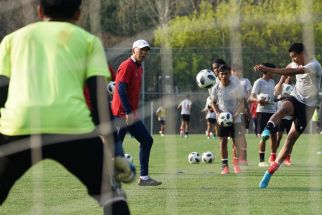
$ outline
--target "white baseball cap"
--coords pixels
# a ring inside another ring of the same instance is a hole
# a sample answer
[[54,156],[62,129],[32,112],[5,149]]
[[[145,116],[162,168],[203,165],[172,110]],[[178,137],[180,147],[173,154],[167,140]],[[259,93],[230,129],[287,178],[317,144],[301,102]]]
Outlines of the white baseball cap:
[[135,41],[133,44],[132,48],[139,48],[142,49],[140,48],[148,47],[150,49],[149,43],[145,40],[140,39],[140,40]]

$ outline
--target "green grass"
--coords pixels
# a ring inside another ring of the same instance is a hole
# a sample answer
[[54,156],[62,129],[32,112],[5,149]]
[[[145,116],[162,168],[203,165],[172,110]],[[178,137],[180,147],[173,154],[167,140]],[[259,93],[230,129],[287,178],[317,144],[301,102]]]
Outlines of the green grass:
[[[139,215],[179,214],[186,215],[198,214],[202,215],[213,214],[259,214],[263,215],[282,214],[321,214],[322,208],[322,156],[315,153],[322,150],[322,136],[314,135],[303,135],[296,144],[292,156],[294,165],[290,167],[282,167],[273,177],[267,190],[258,189],[258,183],[266,169],[257,167],[258,161],[257,145],[258,139],[251,135],[247,135],[249,166],[243,168],[243,173],[236,175],[232,173],[226,176],[220,176],[220,161],[218,140],[207,140],[204,135],[192,135],[187,139],[183,139],[178,136],[169,135],[164,137],[155,136],[150,161],[150,175],[154,178],[163,182],[162,186],[154,187],[140,187],[136,183],[124,185],[132,214]],[[0,214],[74,214],[80,215],[102,214],[101,210],[93,199],[88,197],[85,189],[76,178],[65,171],[63,167],[52,161],[44,161],[35,166],[17,182],[4,205],[0,209]],[[211,164],[189,164],[187,160],[188,154],[193,151],[203,152],[209,150],[215,152],[215,162]],[[138,144],[135,139],[127,138],[125,144],[126,152],[131,154],[134,158],[134,163],[138,165]],[[231,161],[231,150],[229,156]]]

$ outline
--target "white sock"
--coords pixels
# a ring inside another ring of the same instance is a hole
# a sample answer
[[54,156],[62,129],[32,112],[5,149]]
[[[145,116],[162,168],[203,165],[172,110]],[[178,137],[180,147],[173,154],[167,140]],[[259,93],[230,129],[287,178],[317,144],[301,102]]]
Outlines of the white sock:
[[140,176],[140,179],[143,180],[148,180],[149,178],[148,174],[147,176]]

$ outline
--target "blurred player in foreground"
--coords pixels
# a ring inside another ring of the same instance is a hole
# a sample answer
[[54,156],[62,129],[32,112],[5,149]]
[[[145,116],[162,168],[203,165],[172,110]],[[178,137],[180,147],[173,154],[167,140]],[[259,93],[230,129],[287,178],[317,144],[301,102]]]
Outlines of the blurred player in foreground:
[[[107,65],[103,46],[98,38],[75,25],[80,15],[81,0],[40,0],[37,10],[39,18],[44,21],[28,25],[6,36],[1,43],[0,48],[1,111],[0,128],[0,205],[4,202],[16,181],[33,165],[44,159],[53,159],[62,165],[86,186],[88,194],[99,202],[104,209],[104,214],[130,214],[124,192],[114,186],[113,167],[112,159],[113,145],[112,127],[107,106],[106,83],[106,78],[109,77],[106,71]],[[129,162],[122,156],[122,148],[118,148],[115,153],[116,180],[128,182],[132,180],[134,174],[131,170]],[[88,109],[83,92],[85,85],[88,85],[92,108],[92,112]]]
[[294,88],[289,97],[285,98],[280,108],[269,120],[262,134],[262,139],[268,139],[271,133],[275,128],[283,117],[289,115],[293,115],[293,121],[291,129],[288,134],[284,143],[283,147],[280,151],[275,161],[267,170],[259,184],[259,188],[267,188],[267,187],[272,176],[286,158],[291,152],[296,141],[303,132],[312,116],[317,105],[322,73],[321,64],[315,59],[310,57],[305,49],[304,45],[301,43],[293,43],[289,49],[289,54],[293,62],[300,66],[297,68],[270,68],[263,65],[258,65],[254,66],[254,71],[265,71],[286,76],[291,75],[296,75],[296,82]]

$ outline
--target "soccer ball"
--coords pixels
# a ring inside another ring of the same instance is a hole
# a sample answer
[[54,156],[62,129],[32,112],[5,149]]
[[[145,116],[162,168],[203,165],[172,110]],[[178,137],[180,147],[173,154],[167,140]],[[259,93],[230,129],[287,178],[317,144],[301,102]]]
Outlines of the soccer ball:
[[212,152],[208,151],[206,153],[205,151],[202,155],[202,161],[205,163],[212,163],[214,160],[214,154]]
[[218,124],[223,127],[228,127],[232,125],[233,123],[233,117],[231,113],[227,112],[223,112],[219,114],[218,119]]
[[216,81],[216,77],[214,73],[210,70],[209,69],[206,69],[202,70],[197,74],[196,79],[197,83],[200,88],[209,88],[213,86],[213,85]]
[[292,92],[293,88],[293,86],[289,84],[283,84],[282,96],[283,95],[288,94],[288,95]]
[[108,93],[112,95],[114,91],[115,86],[115,82],[114,81],[110,81],[107,85],[107,89]]
[[267,101],[267,103],[270,99],[269,95],[268,94],[260,93],[257,97],[261,100]]
[[197,164],[201,161],[201,157],[199,153],[197,152],[191,152],[188,157],[188,160],[190,164]]
[[133,163],[133,157],[129,154],[124,154],[124,157],[131,163]]

